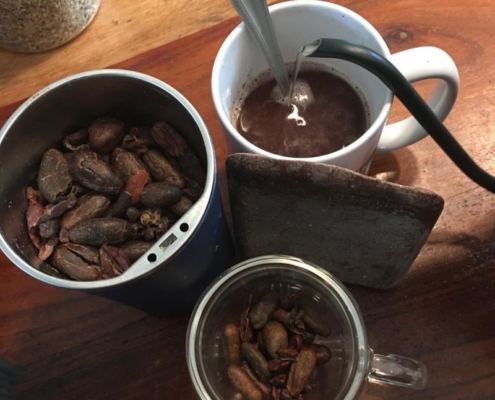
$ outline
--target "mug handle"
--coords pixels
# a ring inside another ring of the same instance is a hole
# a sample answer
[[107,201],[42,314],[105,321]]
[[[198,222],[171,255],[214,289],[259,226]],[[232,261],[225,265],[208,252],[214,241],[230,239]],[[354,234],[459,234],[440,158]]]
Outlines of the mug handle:
[[[438,79],[435,89],[427,103],[436,115],[440,121],[444,121],[453,107],[458,94],[460,83],[458,70],[452,58],[444,51],[435,47],[419,47],[393,54],[389,60],[403,75],[411,83],[426,79]],[[381,152],[395,150],[415,143],[428,135],[412,115],[401,121],[385,126],[378,144],[377,150]]]
[[385,383],[391,385],[416,389],[424,389],[427,379],[427,370],[425,365],[418,361],[405,357],[391,354],[387,355],[383,355],[375,354],[371,351],[372,358],[370,371],[368,377],[370,381]]

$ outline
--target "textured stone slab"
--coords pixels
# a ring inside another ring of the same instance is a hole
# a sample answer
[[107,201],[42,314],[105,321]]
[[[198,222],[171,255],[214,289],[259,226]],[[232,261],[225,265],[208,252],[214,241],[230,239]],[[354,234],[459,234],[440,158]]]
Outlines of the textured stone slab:
[[403,186],[364,176],[342,168],[316,163],[276,160],[252,154],[234,154],[228,158],[226,163],[229,193],[237,248],[242,259],[271,254],[284,254],[303,258],[328,270],[344,282],[382,289],[394,287],[405,277],[441,213],[444,202],[439,195],[423,189]]

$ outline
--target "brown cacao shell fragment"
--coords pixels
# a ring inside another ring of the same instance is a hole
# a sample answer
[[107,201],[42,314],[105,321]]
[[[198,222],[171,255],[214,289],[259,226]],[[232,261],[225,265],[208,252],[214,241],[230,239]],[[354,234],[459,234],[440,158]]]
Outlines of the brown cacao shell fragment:
[[91,281],[96,280],[100,277],[101,271],[99,266],[90,264],[77,254],[72,251],[65,245],[59,245],[52,257],[52,261],[55,267],[60,271],[71,278],[80,281]]
[[137,241],[131,241],[127,242],[120,247],[127,255],[131,263],[133,263],[137,260],[151,248],[153,244],[148,242],[135,240]]
[[83,221],[102,217],[106,212],[110,205],[110,201],[106,196],[94,193],[90,193],[81,197],[75,207],[64,215],[61,221],[61,225],[67,229],[71,228],[76,224]]
[[179,187],[163,182],[158,182],[154,183],[150,183],[146,185],[141,193],[140,200],[143,205],[147,207],[163,206],[167,206],[178,202],[181,198],[181,191]]
[[277,352],[279,349],[288,347],[288,334],[286,329],[283,325],[276,321],[270,320],[272,321],[267,322],[263,328],[263,341],[269,355],[273,358],[277,358]]
[[244,358],[250,366],[263,381],[268,381],[270,377],[270,372],[268,368],[267,360],[265,358],[257,348],[254,344],[247,342],[243,342],[241,346],[241,353]]
[[146,171],[146,167],[144,163],[133,153],[127,151],[117,146],[112,152],[111,163],[113,169],[122,182],[126,183],[129,177],[142,170]]
[[186,183],[180,174],[162,154],[157,150],[150,150],[143,155],[143,160],[151,174],[153,178],[157,181],[161,182],[165,182],[173,184],[183,189]]
[[115,218],[99,218],[80,222],[72,227],[69,231],[69,237],[72,242],[80,244],[96,246],[100,246],[103,244],[120,244],[126,241],[130,236],[130,225],[126,220]]
[[88,129],[89,133],[89,144],[93,150],[100,154],[105,154],[109,153],[121,142],[125,135],[124,123],[114,118],[105,117],[99,118],[92,122]]
[[240,335],[238,327],[234,323],[230,323],[225,325],[222,331],[222,344],[224,356],[228,364],[238,364],[240,361]]
[[72,180],[69,170],[69,165],[63,153],[55,149],[50,149],[44,153],[38,173],[38,186],[41,196],[50,203],[54,203],[63,195],[69,191]]
[[88,129],[82,129],[67,136],[63,141],[64,146],[71,151],[75,151],[87,146],[89,140],[89,136]]
[[247,400],[263,400],[263,393],[249,376],[243,368],[237,365],[233,364],[228,367],[228,373],[229,379],[235,389],[240,392],[243,397]]
[[98,157],[96,153],[90,150],[79,150],[71,154],[69,165],[71,175],[77,182],[86,187],[95,191],[106,194],[119,194],[122,188],[123,184],[119,177],[114,173],[110,165]]

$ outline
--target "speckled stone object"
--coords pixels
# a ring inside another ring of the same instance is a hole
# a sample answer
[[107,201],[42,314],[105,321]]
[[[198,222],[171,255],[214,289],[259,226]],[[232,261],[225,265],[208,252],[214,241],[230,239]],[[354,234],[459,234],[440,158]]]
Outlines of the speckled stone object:
[[73,39],[87,27],[94,17],[99,7],[101,0],[0,0],[0,47],[16,52],[35,53],[55,48]]
[[412,265],[442,211],[444,202],[439,195],[423,189],[403,186],[378,180],[338,167],[317,163],[277,160],[253,154],[234,154],[229,157],[226,164],[230,199],[236,242],[239,254],[243,259],[270,254],[284,254],[303,258],[328,270],[344,282],[382,289],[394,287],[403,279]]

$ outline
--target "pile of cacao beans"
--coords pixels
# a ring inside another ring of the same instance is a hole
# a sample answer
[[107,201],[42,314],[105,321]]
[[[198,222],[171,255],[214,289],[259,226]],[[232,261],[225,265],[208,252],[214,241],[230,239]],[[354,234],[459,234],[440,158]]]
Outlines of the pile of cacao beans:
[[203,192],[206,176],[199,159],[181,135],[168,123],[159,121],[148,127],[133,127],[128,129],[123,122],[115,118],[103,117],[92,122],[89,127],[68,135],[63,141],[63,150],[49,149],[44,154],[37,174],[37,184],[27,188],[26,194],[29,204],[26,217],[29,236],[33,244],[38,250],[38,257],[46,262],[42,271],[58,277],[82,281],[108,279],[122,274],[158,240],[178,219],[188,211]]
[[245,310],[241,313],[239,325],[232,323],[225,325],[222,331],[222,343],[225,359],[228,365],[228,376],[234,388],[247,400],[302,400],[305,394],[311,391],[316,385],[316,368],[331,360],[331,350],[323,344],[316,344],[322,338],[330,337],[331,332],[328,323],[312,299],[304,296],[302,292],[282,295],[272,290],[262,296],[252,304],[251,297]]

